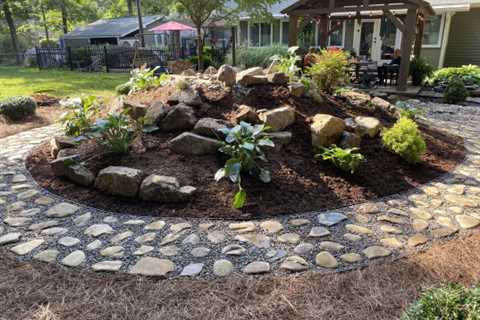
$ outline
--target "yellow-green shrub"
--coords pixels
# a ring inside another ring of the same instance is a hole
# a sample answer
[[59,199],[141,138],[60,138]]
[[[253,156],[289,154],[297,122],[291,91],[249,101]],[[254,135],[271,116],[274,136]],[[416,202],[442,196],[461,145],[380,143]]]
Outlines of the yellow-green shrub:
[[384,146],[392,152],[398,154],[408,162],[413,163],[420,162],[422,156],[426,150],[426,144],[418,129],[417,124],[409,118],[401,117],[392,128],[385,130],[383,133],[382,139]]
[[335,88],[340,84],[347,81],[348,77],[348,54],[341,50],[335,50],[331,49],[329,50],[323,50],[318,54],[314,55],[314,64],[306,69],[306,74],[312,78],[317,88],[318,89],[332,95]]

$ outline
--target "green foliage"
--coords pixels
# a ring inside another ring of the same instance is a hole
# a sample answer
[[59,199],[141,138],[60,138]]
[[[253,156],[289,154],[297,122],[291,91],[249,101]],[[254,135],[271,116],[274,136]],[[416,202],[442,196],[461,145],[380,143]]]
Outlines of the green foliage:
[[107,147],[108,151],[114,154],[127,154],[129,151],[129,147],[131,143],[134,136],[134,129],[133,125],[131,121],[127,115],[115,113],[110,115],[104,119],[98,120],[96,124],[96,128],[97,132],[101,135],[105,146]]
[[410,74],[412,77],[412,84],[415,86],[421,86],[424,82],[426,78],[431,76],[433,73],[434,69],[427,59],[421,57],[417,57],[412,60],[410,68]]
[[400,117],[403,117],[408,118],[414,120],[420,115],[424,114],[424,110],[422,108],[416,107],[404,101],[398,101],[395,105],[399,111],[400,115]]
[[422,155],[426,152],[426,144],[418,129],[417,124],[412,119],[401,117],[392,128],[384,130],[382,138],[383,143],[386,148],[400,156],[410,163],[420,163]]
[[319,55],[315,55],[315,63],[306,70],[306,74],[312,78],[317,89],[325,92],[329,94],[333,94],[335,87],[348,80],[348,54],[341,50],[334,50],[322,50]]
[[269,147],[274,147],[274,143],[268,138],[262,135],[267,128],[263,125],[253,125],[243,122],[233,128],[223,128],[219,130],[226,135],[225,141],[219,149],[219,151],[229,156],[229,158],[226,162],[224,167],[218,170],[215,175],[215,180],[219,181],[224,178],[228,178],[234,183],[238,184],[239,189],[233,200],[233,207],[237,209],[242,208],[245,204],[247,199],[247,195],[241,184],[241,174],[246,173],[259,178],[262,182],[267,183],[271,181],[271,175],[269,171],[261,167],[258,163],[259,160],[266,162],[267,160],[262,148]]
[[404,320],[480,320],[480,287],[468,288],[458,285],[449,285],[447,286],[431,289],[425,292],[417,302],[411,306],[404,314],[401,319]]
[[119,95],[128,95],[132,88],[130,82],[126,82],[128,83],[121,84],[116,87],[115,90],[118,96]]
[[[237,58],[237,64],[243,68],[248,68],[257,66],[264,67],[268,67],[272,56],[288,56],[288,47],[283,45],[274,45],[266,47],[245,47],[237,48],[236,54]],[[226,59],[226,63],[232,65],[232,55],[228,54]]]
[[128,83],[131,88],[130,92],[135,92],[144,90],[148,90],[152,88],[160,86],[170,78],[167,74],[162,74],[158,77],[154,75],[158,67],[151,69],[144,66],[140,67],[142,68],[138,68],[131,71],[131,77]]
[[183,91],[189,88],[190,84],[187,80],[183,79],[179,79],[175,81],[175,85],[178,90]]
[[465,65],[461,67],[457,67],[443,68],[438,70],[434,72],[432,76],[428,81],[430,85],[446,84],[450,83],[454,79],[459,79],[466,85],[480,85],[480,66],[470,65]]
[[[204,69],[214,65],[213,60],[213,56],[212,47],[206,46],[204,46],[203,51],[202,57],[202,61],[203,67]],[[198,66],[198,55],[190,58],[189,60],[194,66]]]
[[324,161],[331,162],[333,165],[342,170],[354,174],[360,165],[362,161],[366,158],[360,153],[359,154],[360,148],[350,148],[344,149],[333,145],[332,147],[326,148],[322,148],[322,152],[314,156]]
[[454,104],[461,103],[459,102],[464,102],[469,95],[469,93],[467,89],[466,89],[463,81],[457,78],[453,78],[449,83],[444,93],[444,97],[443,99],[445,103]]
[[65,134],[69,136],[80,136],[85,134],[91,131],[94,125],[95,120],[99,112],[99,108],[98,106],[96,97],[92,96],[88,96],[88,97],[76,100],[74,100],[69,104],[65,105],[69,110],[60,117],[59,121],[63,127]]
[[29,116],[35,115],[37,106],[36,102],[30,97],[26,96],[16,96],[0,101],[0,114],[9,119],[15,121],[19,121],[24,119]]
[[301,69],[297,65],[298,61],[302,61],[300,57],[295,54],[299,47],[292,47],[288,49],[288,54],[283,56],[281,55],[275,55],[270,59],[278,64],[274,67],[274,71],[285,73],[289,78],[292,82],[298,74]]

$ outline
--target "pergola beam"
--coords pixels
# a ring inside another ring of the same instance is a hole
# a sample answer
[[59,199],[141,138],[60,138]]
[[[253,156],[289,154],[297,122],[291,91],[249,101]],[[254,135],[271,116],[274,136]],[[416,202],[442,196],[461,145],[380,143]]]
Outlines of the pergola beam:
[[404,22],[393,14],[390,10],[383,10],[384,14],[395,26],[398,29],[403,33],[405,33],[406,29]]
[[373,5],[371,4],[367,6],[355,6],[357,7],[352,6],[346,7],[335,7],[334,9],[326,8],[297,9],[291,11],[290,14],[294,14],[300,16],[304,16],[306,15],[311,16],[327,14],[336,13],[343,13],[366,12],[381,12],[384,10],[396,10],[415,9],[414,5],[407,5],[403,4],[399,5],[398,4],[394,5]]

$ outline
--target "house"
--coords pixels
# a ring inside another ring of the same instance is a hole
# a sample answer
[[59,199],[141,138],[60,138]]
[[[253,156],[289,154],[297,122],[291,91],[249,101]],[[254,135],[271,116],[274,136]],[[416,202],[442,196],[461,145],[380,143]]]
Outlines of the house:
[[[61,41],[64,47],[83,47],[91,45],[116,45],[129,47],[139,45],[139,41],[138,37],[139,29],[138,19],[135,15],[130,17],[126,17],[110,19],[102,19],[82,27],[80,27],[62,36]],[[145,39],[147,46],[154,46],[156,38],[150,30],[166,21],[165,16],[155,15],[153,16],[144,16],[143,19]]]
[[[438,67],[468,64],[480,64],[480,0],[428,0],[436,15],[429,15],[425,23],[421,55],[429,60],[433,65]],[[352,51],[361,56],[367,56],[375,61],[389,61],[396,49],[401,47],[402,33],[386,16],[372,18],[352,19],[345,19],[341,22],[333,21],[331,28],[337,30],[329,35],[328,46]],[[273,44],[280,44],[289,45],[289,17],[281,12],[298,2],[295,0],[285,0],[271,7],[270,11],[273,17],[273,21],[261,23],[251,21],[247,15],[241,16],[237,31],[237,38],[240,46],[269,46]],[[319,24],[313,21],[305,25],[299,36],[299,45],[306,47],[318,47],[320,39],[319,32]]]

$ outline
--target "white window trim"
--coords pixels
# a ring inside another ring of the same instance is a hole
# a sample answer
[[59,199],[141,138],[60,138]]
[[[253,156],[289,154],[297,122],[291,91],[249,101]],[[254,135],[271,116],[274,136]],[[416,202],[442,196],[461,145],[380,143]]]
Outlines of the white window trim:
[[442,46],[443,35],[444,31],[445,23],[445,14],[441,14],[441,21],[438,39],[436,44],[422,44],[422,48],[441,48]]
[[[328,43],[328,48],[337,48],[344,49],[345,45],[346,35],[346,21],[343,21],[342,24],[343,24],[342,33],[342,45],[340,46],[335,46],[331,45],[331,36],[329,36]],[[330,27],[331,29],[331,24]],[[332,23],[331,21],[330,23]],[[318,40],[318,37],[317,38]]]

